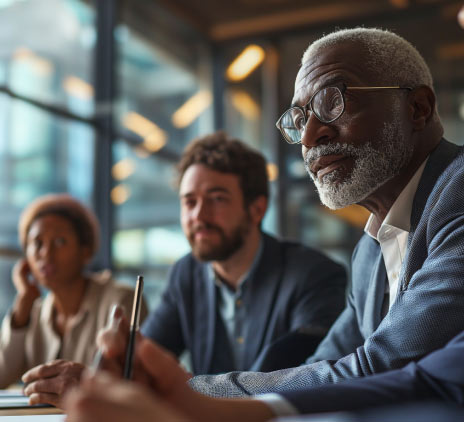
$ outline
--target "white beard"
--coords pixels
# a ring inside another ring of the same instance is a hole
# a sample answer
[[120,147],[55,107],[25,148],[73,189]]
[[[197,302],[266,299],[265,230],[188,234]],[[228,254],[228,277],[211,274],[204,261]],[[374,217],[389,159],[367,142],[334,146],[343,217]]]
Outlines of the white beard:
[[[304,158],[306,170],[315,183],[321,202],[331,209],[338,209],[362,201],[390,179],[397,175],[403,166],[410,161],[413,150],[412,145],[406,141],[398,123],[394,121],[384,124],[381,139],[375,142],[377,149],[372,141],[366,142],[361,147],[356,147],[350,144],[335,144],[321,145],[310,149]],[[352,171],[345,180],[339,181],[340,171],[335,170],[324,176],[319,180],[310,170],[310,166],[316,158],[331,154],[338,154],[354,157],[354,166]]]

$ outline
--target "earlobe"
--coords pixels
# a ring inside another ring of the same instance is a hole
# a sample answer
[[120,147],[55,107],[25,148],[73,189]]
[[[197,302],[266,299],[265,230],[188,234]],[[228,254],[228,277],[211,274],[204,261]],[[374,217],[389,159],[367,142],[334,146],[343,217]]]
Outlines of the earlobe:
[[435,107],[435,96],[433,92],[429,87],[425,86],[419,86],[412,91],[409,95],[409,103],[411,107],[413,128],[418,131],[423,130],[427,124],[432,118],[434,113]]
[[264,196],[260,196],[254,200],[250,205],[249,210],[250,208],[250,214],[254,222],[258,223],[259,224],[264,217],[265,214],[267,209],[268,201],[266,197]]

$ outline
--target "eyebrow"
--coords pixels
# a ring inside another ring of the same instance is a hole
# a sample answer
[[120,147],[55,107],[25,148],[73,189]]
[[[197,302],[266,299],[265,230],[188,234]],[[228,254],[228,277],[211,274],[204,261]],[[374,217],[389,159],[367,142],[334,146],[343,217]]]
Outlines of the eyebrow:
[[[318,87],[311,96],[310,99],[317,92],[324,88],[329,87],[327,86],[332,86],[341,82],[345,82],[342,76],[338,75],[336,76],[331,77],[325,81],[319,86]],[[290,107],[298,107],[298,103],[293,102]]]
[[[218,186],[216,187],[212,187],[208,189],[207,189],[206,193],[208,194],[215,193],[223,193],[230,194],[230,191],[227,189],[223,187]],[[195,196],[194,192],[188,192],[184,194],[179,195],[181,196],[179,197],[184,198],[191,196]]]

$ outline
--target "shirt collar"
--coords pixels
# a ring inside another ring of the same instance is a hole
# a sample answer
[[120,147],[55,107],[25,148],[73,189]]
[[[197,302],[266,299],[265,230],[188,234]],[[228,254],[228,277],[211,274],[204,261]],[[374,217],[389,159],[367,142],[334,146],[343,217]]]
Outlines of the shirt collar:
[[[389,226],[400,229],[405,232],[410,232],[410,220],[413,202],[417,188],[426,164],[428,157],[427,157],[418,169],[392,205],[380,227],[379,232],[381,232],[383,226]],[[372,226],[375,220],[374,214],[371,214],[365,226],[364,232],[377,241],[377,234],[372,234]]]
[[[251,265],[248,270],[241,276],[237,285],[237,291],[241,287],[246,280],[250,277],[258,265],[259,260],[260,261],[263,251],[263,238],[260,234],[259,244],[255,256]],[[220,287],[224,286],[224,284],[215,272],[213,267],[211,263],[208,266],[208,275],[210,279],[214,281],[214,283]]]

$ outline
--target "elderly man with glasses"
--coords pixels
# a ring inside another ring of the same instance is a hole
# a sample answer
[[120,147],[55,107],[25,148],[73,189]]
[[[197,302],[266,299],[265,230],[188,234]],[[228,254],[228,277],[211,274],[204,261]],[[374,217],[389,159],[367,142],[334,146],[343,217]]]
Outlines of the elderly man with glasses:
[[[463,333],[445,347],[464,327],[464,149],[442,139],[443,129],[437,110],[432,78],[429,69],[416,49],[404,39],[390,32],[376,29],[358,28],[334,32],[312,43],[306,51],[296,79],[292,107],[282,115],[277,124],[287,142],[301,145],[305,166],[316,186],[322,203],[333,209],[359,203],[371,212],[365,231],[352,256],[352,283],[346,307],[316,351],[303,366],[268,373],[236,372],[214,376],[200,376],[191,378],[187,386],[184,382],[188,377],[162,350],[144,340],[139,354],[140,363],[150,373],[148,385],[194,420],[208,420],[207,413],[218,420],[264,420],[274,414],[350,409],[408,400],[438,398],[464,402],[464,373],[462,369]],[[123,354],[125,330],[123,323],[118,333],[107,333],[102,338],[108,357]],[[215,397],[240,397],[268,393],[279,393],[256,400],[234,401],[204,399],[198,392]],[[351,379],[344,388],[331,390],[332,384]],[[373,375],[404,366],[411,362],[412,366],[384,375]],[[81,400],[76,395],[70,402],[70,410]]]

